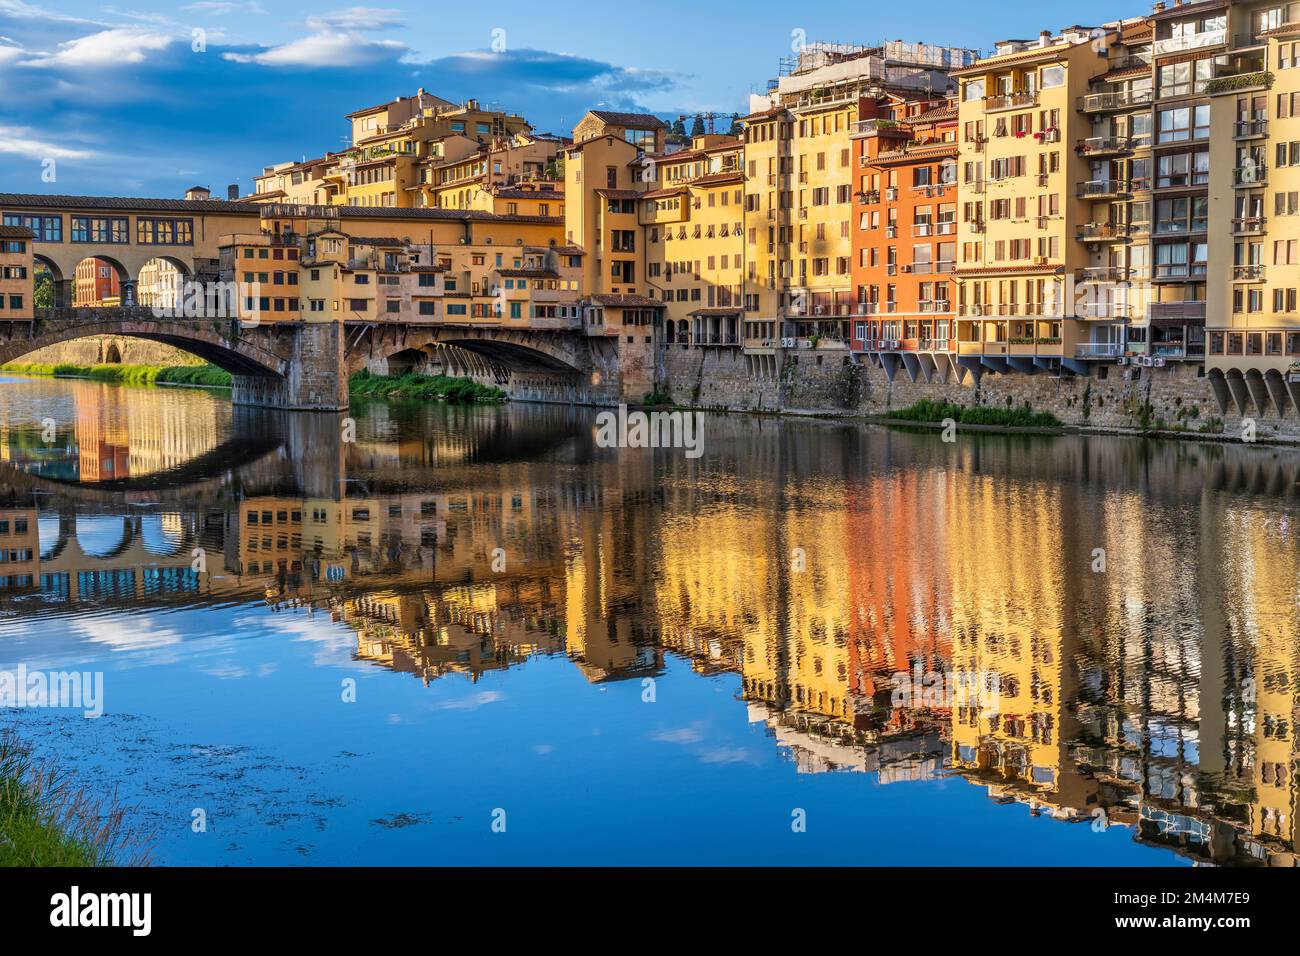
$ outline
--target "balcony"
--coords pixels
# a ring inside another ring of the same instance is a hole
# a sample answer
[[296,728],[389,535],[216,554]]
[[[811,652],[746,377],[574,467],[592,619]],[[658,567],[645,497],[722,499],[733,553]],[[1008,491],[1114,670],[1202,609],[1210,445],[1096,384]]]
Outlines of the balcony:
[[1130,225],[1123,223],[1088,223],[1080,226],[1076,237],[1079,241],[1088,242],[1128,242],[1134,231]]
[[1079,184],[1077,191],[1078,198],[1085,199],[1121,198],[1130,194],[1132,190],[1130,182],[1126,180],[1096,180]]
[[880,202],[881,194],[879,190],[871,190],[862,192],[858,194],[861,203],[866,204],[875,204]]
[[1076,146],[1076,152],[1084,156],[1095,158],[1110,156],[1121,156],[1130,154],[1137,148],[1134,138],[1128,137],[1100,136],[1079,140]]
[[1249,162],[1234,169],[1233,174],[1234,187],[1245,188],[1267,184],[1267,165],[1262,162]]
[[1184,51],[1224,45],[1228,42],[1228,33],[1225,27],[1196,33],[1170,37],[1156,40],[1153,45],[1153,51],[1156,56],[1163,56]]
[[1232,235],[1237,236],[1263,235],[1265,229],[1266,219],[1262,215],[1253,217],[1237,218],[1232,220]]
[[1075,358],[1090,360],[1101,360],[1118,358],[1125,354],[1125,347],[1123,343],[1082,343],[1075,346]]
[[1199,322],[1204,323],[1206,312],[1206,303],[1202,300],[1191,300],[1187,301],[1162,303],[1156,302],[1150,303],[1148,307],[1148,316],[1152,320]]
[[1264,282],[1265,267],[1259,264],[1250,264],[1246,265],[1237,265],[1233,267],[1232,282],[1252,283]]
[[1099,267],[1083,268],[1077,271],[1077,281],[1081,283],[1107,283],[1128,281],[1132,274],[1132,270],[1122,267]]
[[1038,106],[1039,98],[1037,91],[1023,91],[987,97],[984,103],[985,112],[995,112],[1023,108],[1032,108]]
[[1238,120],[1234,126],[1234,139],[1243,140],[1267,137],[1269,128],[1269,124],[1267,118],[1257,118],[1248,120]]
[[1154,98],[1153,90],[1122,91],[1088,94],[1079,98],[1078,105],[1079,110],[1085,113],[1099,113],[1123,110],[1151,104]]

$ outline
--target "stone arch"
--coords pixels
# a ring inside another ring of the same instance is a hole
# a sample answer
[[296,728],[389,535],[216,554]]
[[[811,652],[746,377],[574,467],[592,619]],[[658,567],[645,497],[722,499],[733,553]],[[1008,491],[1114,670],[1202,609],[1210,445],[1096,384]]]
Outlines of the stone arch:
[[[14,337],[0,341],[0,363],[14,361],[39,348],[89,336],[106,335],[155,341],[179,348],[235,375],[265,377],[283,377],[289,370],[289,360],[267,348],[263,338],[250,335],[228,336],[229,323],[155,319],[148,309],[60,309],[51,317],[43,317],[36,335],[29,337]],[[108,316],[125,315],[127,319]]]
[[117,342],[109,340],[105,345],[102,357],[103,364],[121,364],[122,360],[121,352],[118,346]]

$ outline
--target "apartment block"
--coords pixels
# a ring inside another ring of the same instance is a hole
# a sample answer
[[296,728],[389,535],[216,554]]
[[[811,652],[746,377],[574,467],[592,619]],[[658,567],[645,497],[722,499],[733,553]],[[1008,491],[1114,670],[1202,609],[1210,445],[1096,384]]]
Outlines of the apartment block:
[[852,283],[856,291],[853,309],[852,349],[883,369],[891,380],[901,366],[913,381],[923,375],[927,381],[937,373],[943,380],[956,371],[952,359],[958,202],[958,113],[956,97],[896,97],[862,101],[852,139],[858,180],[854,193],[857,215],[853,227]]
[[994,55],[954,74],[960,81],[960,194],[957,343],[958,367],[977,376],[984,373],[1086,371],[1076,358],[1076,347],[1091,336],[1085,321],[1075,318],[1064,279],[1088,266],[1101,249],[1092,222],[1094,201],[1111,195],[1088,187],[1092,166],[1070,146],[1092,134],[1092,123],[1076,109],[1095,78],[1109,71],[1108,51],[1119,33],[1114,25],[1099,29],[1072,27],[1056,35],[1044,33],[1034,41],[1007,41],[997,45]]
[[[1225,3],[1194,23],[1197,36],[1212,68],[1198,71],[1213,77],[1201,85],[1208,111],[1208,221],[1204,345],[1205,368],[1221,405],[1244,414],[1285,413],[1290,404],[1300,405],[1300,312],[1297,305],[1297,268],[1300,262],[1300,88],[1300,12],[1296,3]],[[1174,7],[1156,18],[1177,25],[1187,23]]]
[[714,346],[738,348],[742,345],[743,289],[745,263],[743,142],[727,136],[709,135],[694,138],[690,149],[653,157],[656,188],[642,195],[640,221],[646,245],[647,282],[653,297],[664,303],[665,345],[683,348]]
[[751,98],[751,113],[744,118],[748,260],[745,290],[746,351],[752,354],[774,353],[779,348],[810,348],[842,352],[847,360],[857,298],[852,264],[864,245],[855,238],[853,197],[860,190],[861,150],[855,154],[854,135],[863,119],[875,118],[882,98],[893,96],[896,103],[948,90],[951,71],[975,62],[975,50],[892,42],[876,47],[811,43],[781,65],[781,75],[770,84],[767,96]]

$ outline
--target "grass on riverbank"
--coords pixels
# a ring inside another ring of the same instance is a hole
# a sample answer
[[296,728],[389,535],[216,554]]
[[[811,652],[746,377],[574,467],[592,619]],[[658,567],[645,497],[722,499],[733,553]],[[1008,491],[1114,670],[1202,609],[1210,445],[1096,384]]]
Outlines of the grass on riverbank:
[[212,387],[231,387],[231,374],[213,365],[169,366],[109,364],[85,366],[66,363],[54,364],[11,362],[0,367],[0,371],[26,375],[91,379],[112,384],[139,385],[169,384],[174,385],[196,385]]
[[350,394],[354,397],[380,398],[384,399],[399,398],[432,401],[444,401],[454,404],[467,404],[505,401],[508,395],[500,389],[483,385],[471,379],[446,376],[428,376],[410,373],[399,376],[375,376],[364,370],[351,376],[349,382]]
[[888,418],[906,421],[937,423],[950,419],[960,424],[1008,427],[1041,428],[1054,428],[1062,426],[1062,422],[1050,412],[1035,412],[1028,406],[1002,408],[987,406],[963,406],[952,403],[923,399],[910,407],[889,412]]
[[37,766],[29,750],[8,731],[0,733],[0,867],[51,867],[140,866],[150,864],[152,839],[133,834],[126,823],[127,811],[113,800],[94,799],[68,775],[48,766]]

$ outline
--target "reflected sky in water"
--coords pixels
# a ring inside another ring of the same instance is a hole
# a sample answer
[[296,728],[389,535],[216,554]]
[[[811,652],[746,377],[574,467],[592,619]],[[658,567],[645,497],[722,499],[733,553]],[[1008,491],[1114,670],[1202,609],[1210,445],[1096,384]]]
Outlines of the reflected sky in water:
[[[1300,632],[1300,453],[1288,450],[1075,437],[965,436],[952,446],[934,436],[837,423],[722,416],[706,420],[704,454],[596,448],[593,410],[534,406],[477,409],[378,404],[355,406],[356,443],[341,442],[341,419],[236,409],[208,392],[10,379],[0,389],[0,668],[104,671],[107,715],[92,722],[71,711],[11,710],[0,716],[43,750],[137,806],[167,864],[451,863],[1292,865],[1294,840],[1297,637]],[[996,676],[998,700],[895,693],[898,673]],[[193,810],[207,813],[207,833],[191,832]],[[53,443],[40,432],[47,415],[58,424]]]

